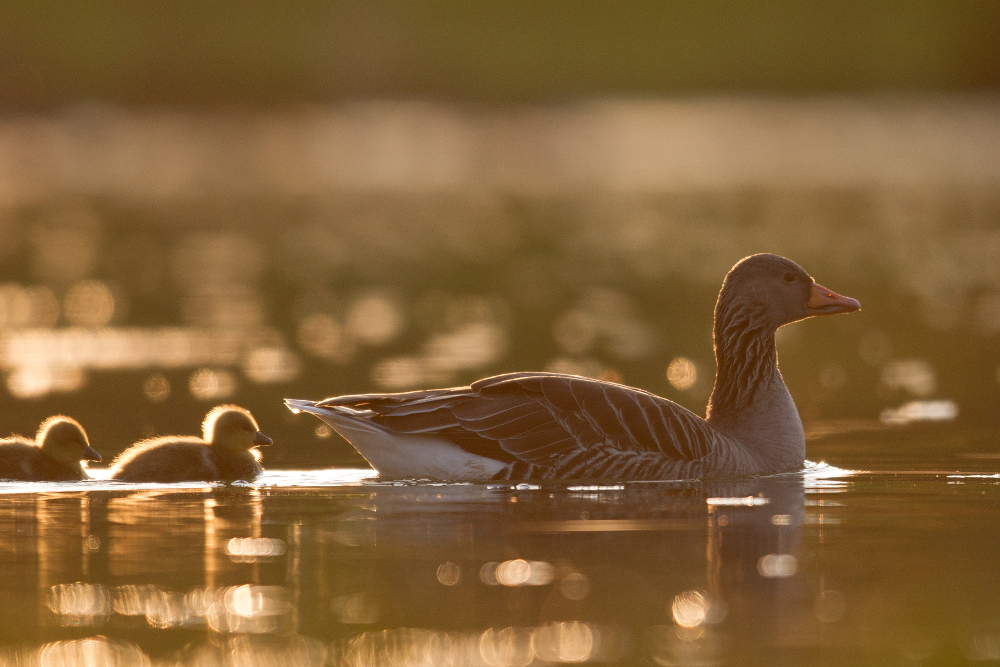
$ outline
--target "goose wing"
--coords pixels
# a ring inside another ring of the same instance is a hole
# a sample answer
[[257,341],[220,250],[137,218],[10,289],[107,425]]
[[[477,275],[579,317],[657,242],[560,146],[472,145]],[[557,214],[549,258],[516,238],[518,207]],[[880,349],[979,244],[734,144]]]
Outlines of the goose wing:
[[642,390],[576,376],[546,373],[514,373],[480,380],[467,387],[396,394],[370,394],[338,397],[319,402],[318,407],[342,406],[365,411],[369,419],[396,432],[442,436],[468,451],[510,463],[518,461],[539,466],[559,466],[588,452],[607,455],[687,461],[702,459],[719,446],[724,437],[704,420],[683,407]]

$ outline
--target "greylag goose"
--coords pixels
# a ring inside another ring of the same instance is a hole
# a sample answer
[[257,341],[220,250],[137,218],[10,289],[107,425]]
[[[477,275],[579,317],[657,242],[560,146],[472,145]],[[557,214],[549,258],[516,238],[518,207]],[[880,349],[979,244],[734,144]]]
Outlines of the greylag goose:
[[73,419],[63,416],[52,416],[42,423],[34,441],[16,435],[0,441],[0,479],[28,481],[75,481],[89,479],[82,461],[101,461],[101,456],[90,445],[82,426]]
[[741,260],[727,274],[715,307],[714,337],[717,374],[705,419],[670,401],[637,388],[569,375],[546,373],[513,373],[487,378],[462,387],[391,394],[348,395],[317,401],[285,399],[290,410],[313,413],[355,446],[381,477],[456,480],[520,479],[599,479],[666,480],[774,473],[799,469],[804,465],[805,443],[801,420],[776,364],[775,332],[779,327],[812,316],[859,311],[860,303],[820,286],[797,263],[773,254],[757,254]]
[[272,440],[260,432],[257,424],[249,411],[235,405],[222,405],[210,410],[203,424],[203,438],[187,436],[165,436],[138,442],[120,454],[114,461],[110,479],[130,482],[155,482],[164,483],[186,481],[251,481],[261,473],[260,454],[256,447],[271,444]]

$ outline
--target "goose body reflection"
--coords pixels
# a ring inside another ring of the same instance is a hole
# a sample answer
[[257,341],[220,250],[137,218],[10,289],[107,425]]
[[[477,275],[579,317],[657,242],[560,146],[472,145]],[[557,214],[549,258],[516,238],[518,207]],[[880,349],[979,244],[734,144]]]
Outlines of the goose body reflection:
[[321,401],[285,400],[292,410],[313,413],[353,444],[382,477],[460,480],[493,479],[680,479],[775,473],[802,468],[806,445],[798,412],[778,369],[774,335],[778,327],[812,316],[854,312],[861,304],[818,285],[797,263],[773,254],[757,254],[739,261],[726,276],[715,309],[714,339],[718,372],[705,419],[676,404],[642,390],[575,376],[546,373],[514,373],[480,380],[467,387],[388,394],[369,394],[335,397]]
[[101,456],[90,445],[84,430],[78,422],[66,416],[53,416],[42,423],[34,441],[18,436],[0,440],[0,479],[27,481],[75,481],[88,479],[82,461],[101,461]]
[[230,481],[251,481],[261,473],[260,454],[256,447],[271,444],[271,440],[261,432],[249,411],[234,405],[222,405],[209,412],[203,424],[203,437],[171,436],[156,438],[137,443],[118,456],[113,465],[110,479],[131,482]]

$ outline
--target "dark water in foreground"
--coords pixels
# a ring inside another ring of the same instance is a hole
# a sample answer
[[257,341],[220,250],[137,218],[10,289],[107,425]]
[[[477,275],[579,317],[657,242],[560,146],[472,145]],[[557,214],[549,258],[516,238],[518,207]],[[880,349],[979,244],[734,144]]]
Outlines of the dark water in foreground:
[[[990,458],[940,449],[903,473],[884,469],[898,463],[886,447],[867,472],[811,463],[804,473],[719,482],[508,485],[377,482],[361,471],[269,471],[257,486],[127,486],[105,483],[0,486],[0,664],[63,665],[340,665],[363,666],[458,665],[513,666],[572,663],[675,665],[753,664],[824,665],[956,664],[1000,658],[1000,588],[995,571],[1000,558],[1000,476]],[[841,450],[844,461],[858,462],[873,440],[851,435],[811,448],[811,457]]]

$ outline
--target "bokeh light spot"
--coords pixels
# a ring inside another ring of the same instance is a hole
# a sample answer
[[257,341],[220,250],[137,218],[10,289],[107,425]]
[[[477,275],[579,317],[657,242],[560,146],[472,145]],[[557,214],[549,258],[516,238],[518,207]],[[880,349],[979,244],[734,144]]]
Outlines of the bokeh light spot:
[[709,604],[707,598],[701,591],[689,590],[675,596],[671,605],[671,612],[674,620],[679,626],[689,628],[698,626],[704,623],[708,612]]
[[303,318],[299,323],[297,329],[297,339],[299,347],[307,354],[336,363],[346,363],[354,357],[356,346],[348,334],[348,330],[328,314],[313,314]]
[[908,359],[890,362],[883,367],[881,375],[881,381],[887,388],[895,390],[903,389],[917,396],[927,396],[933,393],[937,387],[937,381],[934,369],[928,362],[920,359]]
[[115,299],[110,289],[102,281],[88,280],[77,283],[70,288],[65,298],[63,311],[67,321],[72,325],[87,327],[101,327],[107,325],[111,320],[115,312]]
[[284,348],[276,347],[262,347],[250,351],[243,364],[243,369],[247,376],[256,383],[265,384],[289,382],[297,376],[301,369],[301,364],[297,356]]
[[558,589],[563,596],[570,600],[580,600],[585,599],[589,595],[591,588],[591,583],[589,577],[579,572],[571,572],[564,577],[558,584]]
[[792,554],[769,554],[759,558],[757,570],[760,575],[765,578],[786,578],[794,576],[797,570],[798,564],[797,560]]
[[841,619],[846,614],[846,598],[841,592],[834,590],[823,590],[817,597],[813,606],[814,615],[820,621],[824,623],[832,623]]
[[389,342],[402,332],[403,325],[403,315],[395,300],[387,296],[376,293],[371,293],[360,297],[351,303],[348,309],[346,318],[348,330],[362,343],[374,346],[383,345]]
[[235,393],[237,385],[236,380],[232,373],[226,370],[202,368],[196,371],[189,378],[189,388],[191,395],[200,400],[216,400],[229,398]]
[[583,662],[589,659],[594,648],[594,633],[589,624],[575,621],[552,623],[535,629],[532,635],[532,644],[535,653],[540,660],[548,662],[570,663]]
[[693,361],[685,357],[677,357],[671,361],[667,369],[666,374],[669,383],[675,388],[681,390],[686,390],[691,388],[697,380],[697,368]]
[[445,562],[438,566],[436,573],[437,580],[442,584],[446,586],[455,586],[461,581],[461,569],[457,564],[450,562]]
[[143,381],[143,392],[147,399],[154,403],[160,403],[165,401],[170,397],[171,387],[166,377],[163,374],[157,373],[149,376]]

